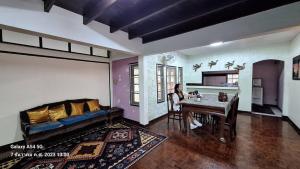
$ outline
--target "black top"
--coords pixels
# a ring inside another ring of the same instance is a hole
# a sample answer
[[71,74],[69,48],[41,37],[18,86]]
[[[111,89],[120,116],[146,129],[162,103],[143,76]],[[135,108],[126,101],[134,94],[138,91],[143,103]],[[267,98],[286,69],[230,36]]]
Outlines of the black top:
[[[184,96],[182,92],[178,92],[175,94],[177,94],[179,98],[179,102],[180,101],[184,100]],[[179,93],[180,93],[180,94],[179,95]]]

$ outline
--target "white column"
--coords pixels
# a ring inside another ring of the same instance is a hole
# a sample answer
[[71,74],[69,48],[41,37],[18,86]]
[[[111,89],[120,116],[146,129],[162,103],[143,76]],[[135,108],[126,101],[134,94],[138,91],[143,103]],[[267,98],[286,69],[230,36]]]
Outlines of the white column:
[[139,69],[139,79],[140,83],[139,84],[140,94],[140,98],[139,109],[140,115],[139,120],[140,124],[145,125],[146,125],[149,123],[148,112],[148,93],[147,86],[148,82],[147,73],[146,56],[140,56],[138,57]]
[[110,71],[109,69],[110,73],[110,97],[111,101],[110,99],[111,105],[111,107],[114,107],[115,106],[113,102],[113,91],[114,93],[113,88],[113,81],[112,74],[113,76],[112,67],[112,61],[110,58],[110,69],[109,67]]

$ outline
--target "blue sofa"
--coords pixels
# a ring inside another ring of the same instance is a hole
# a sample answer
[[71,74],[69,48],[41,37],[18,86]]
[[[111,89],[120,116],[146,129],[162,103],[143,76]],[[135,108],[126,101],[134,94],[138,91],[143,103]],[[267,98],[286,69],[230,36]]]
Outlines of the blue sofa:
[[[90,111],[86,102],[93,99],[79,99],[77,100],[68,100],[44,105],[20,112],[21,127],[23,134],[23,136],[27,144],[29,144],[47,139],[51,137],[67,133],[93,124],[103,122],[107,122],[109,116],[109,112],[110,106],[104,106],[100,105],[101,110],[94,112],[90,112]],[[61,119],[55,122],[51,121],[35,124],[30,124],[29,118],[27,112],[28,111],[36,109],[43,107],[48,106],[49,108],[57,106],[63,104],[64,104],[69,118]],[[71,107],[70,103],[84,103],[84,114],[77,116],[69,116],[71,113]]]

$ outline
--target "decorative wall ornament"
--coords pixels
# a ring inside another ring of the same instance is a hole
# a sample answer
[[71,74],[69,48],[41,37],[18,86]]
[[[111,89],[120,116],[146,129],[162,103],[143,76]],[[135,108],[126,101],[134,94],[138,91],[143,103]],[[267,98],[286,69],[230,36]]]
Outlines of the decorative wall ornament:
[[175,60],[175,56],[168,54],[165,55],[164,53],[160,58],[160,62],[164,65],[165,65],[169,62],[174,62]]
[[246,63],[243,63],[242,67],[241,65],[236,65],[238,66],[234,67],[234,69],[239,71],[240,70],[244,70],[245,68]]
[[200,67],[201,69],[201,67],[203,63],[199,63],[201,64],[197,64],[193,65],[193,70],[196,72]]
[[232,67],[234,65],[235,61],[231,61],[233,62],[228,62],[225,64],[225,68],[230,69],[230,67]]
[[208,65],[211,69],[213,65],[214,66],[217,64],[218,60],[214,61],[212,61],[208,63]]

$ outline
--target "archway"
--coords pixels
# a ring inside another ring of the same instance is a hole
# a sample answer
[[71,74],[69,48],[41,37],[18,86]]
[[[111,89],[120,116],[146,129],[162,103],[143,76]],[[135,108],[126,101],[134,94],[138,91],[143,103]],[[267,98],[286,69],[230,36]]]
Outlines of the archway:
[[268,60],[264,60],[253,63],[253,74],[252,97],[252,112],[256,114],[260,114],[274,116],[282,116],[283,99],[284,77],[284,61],[278,60],[270,59]]

